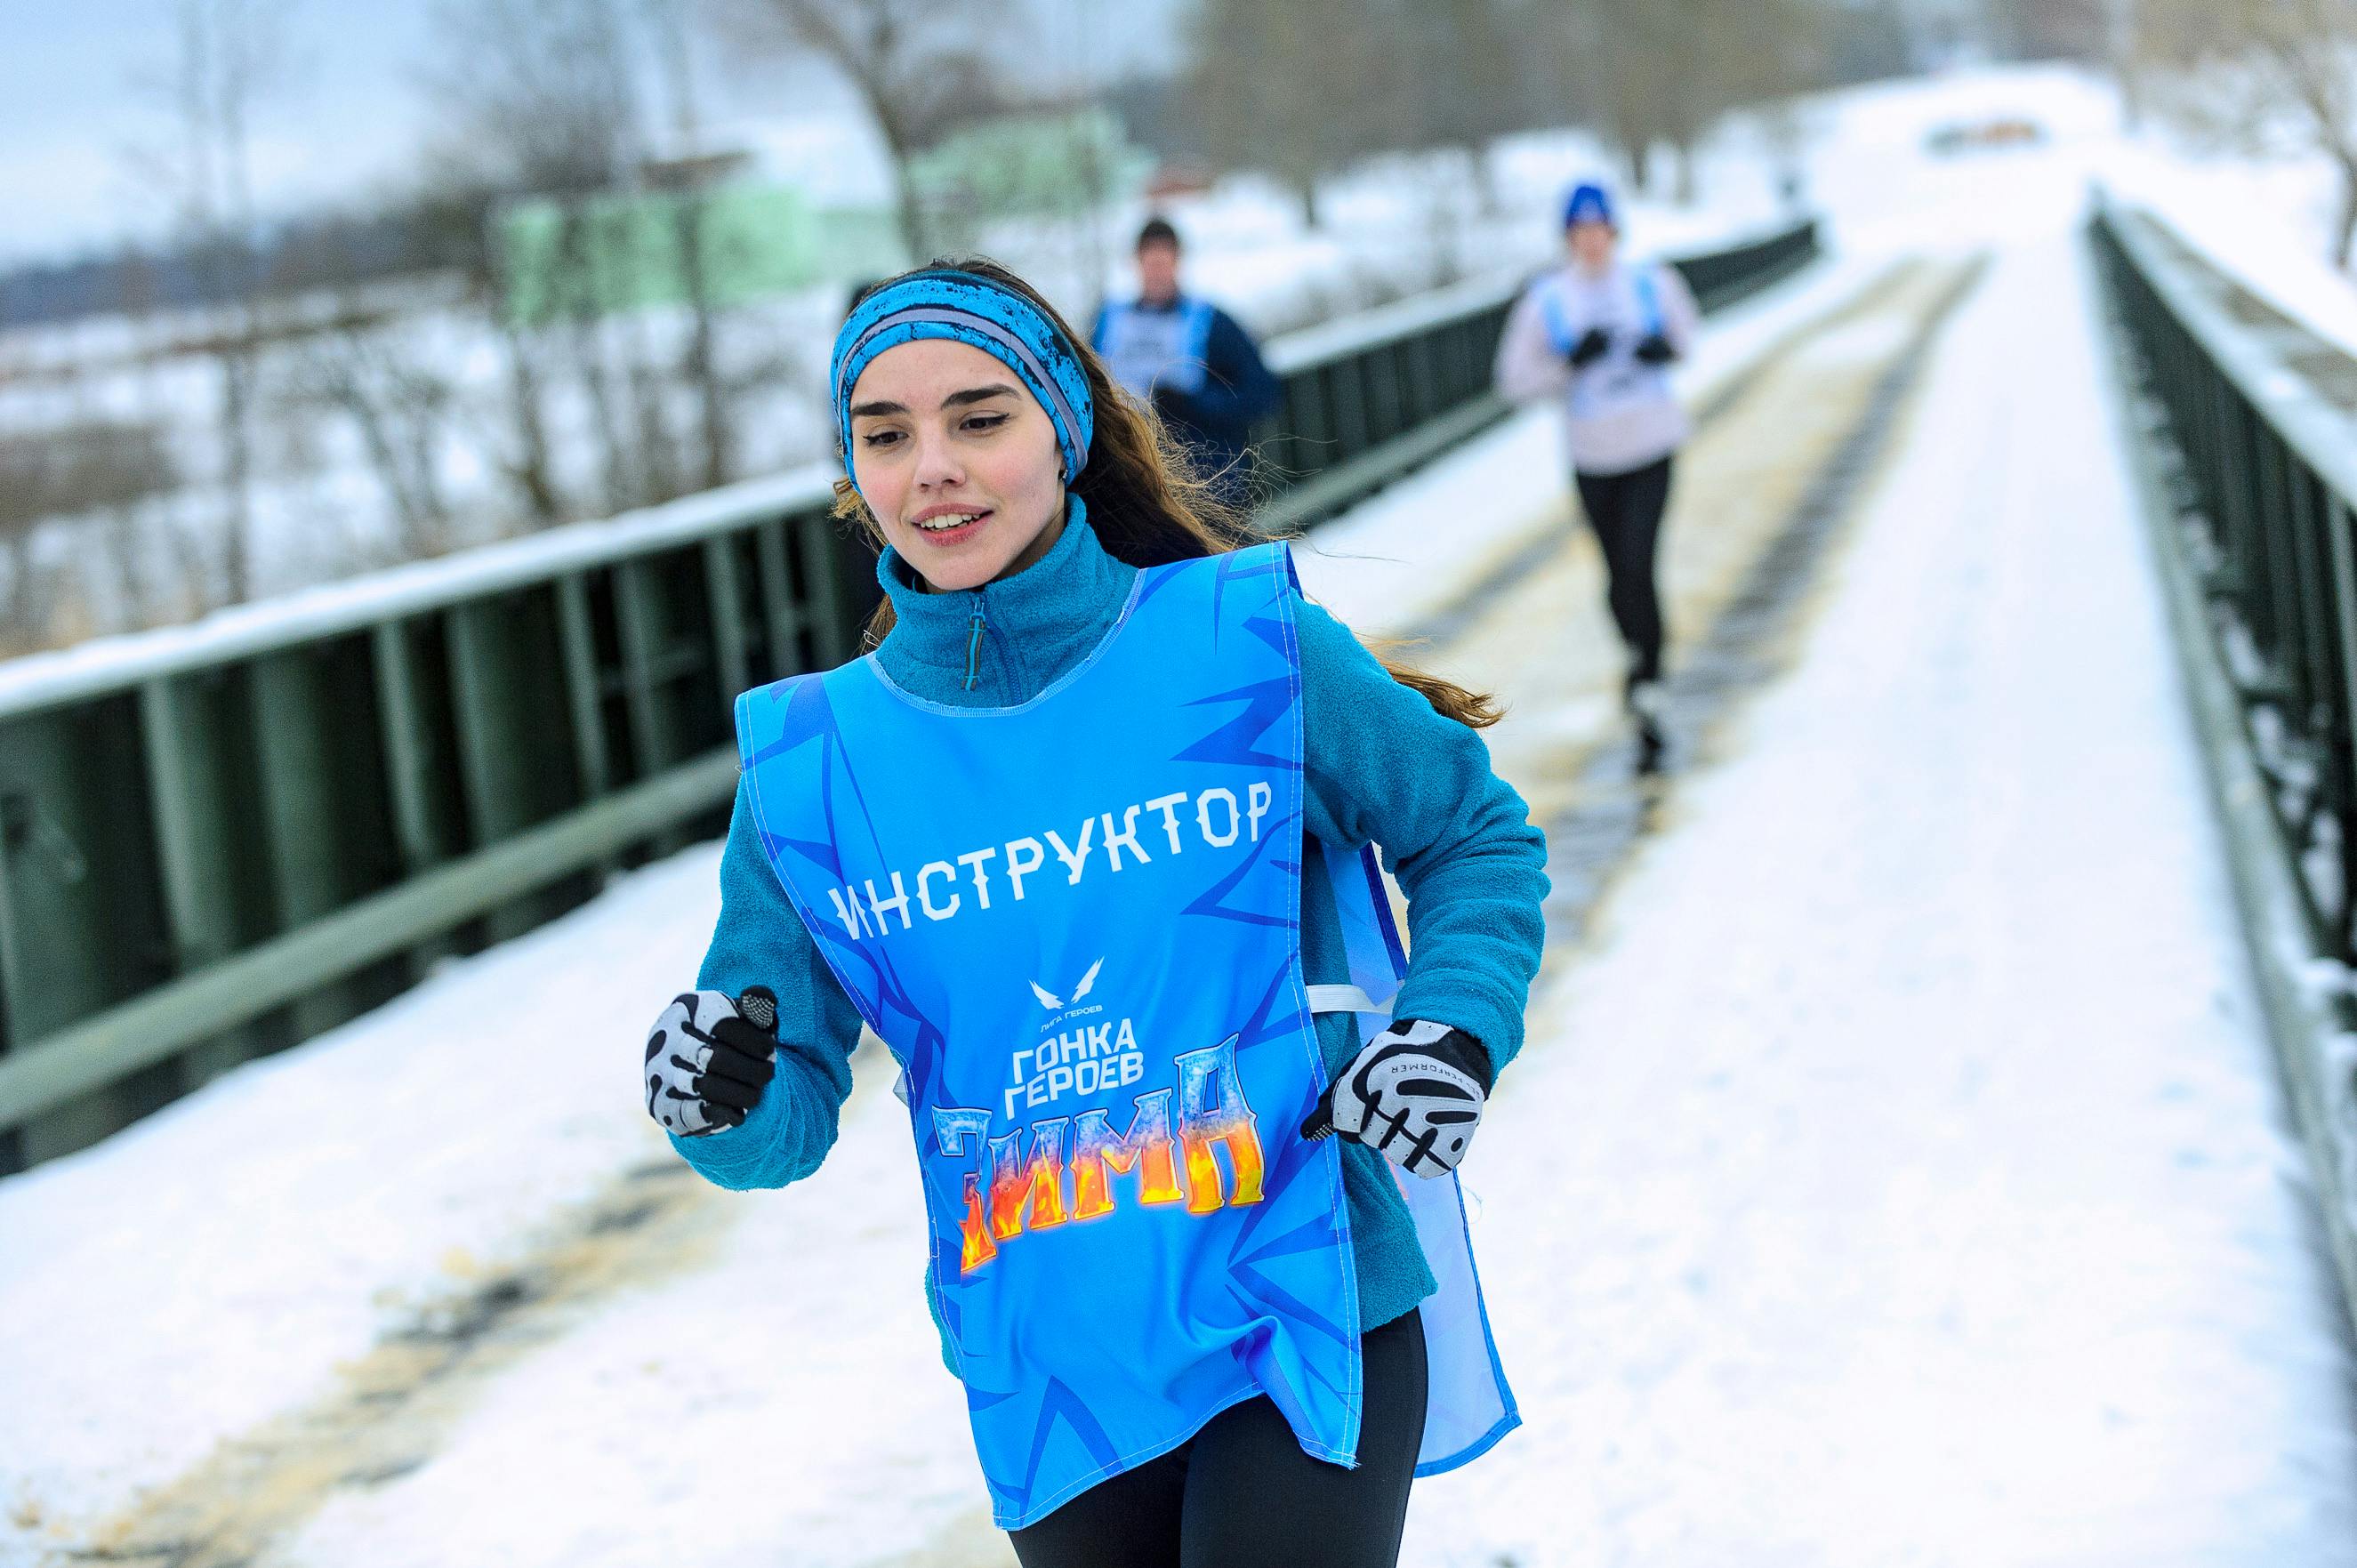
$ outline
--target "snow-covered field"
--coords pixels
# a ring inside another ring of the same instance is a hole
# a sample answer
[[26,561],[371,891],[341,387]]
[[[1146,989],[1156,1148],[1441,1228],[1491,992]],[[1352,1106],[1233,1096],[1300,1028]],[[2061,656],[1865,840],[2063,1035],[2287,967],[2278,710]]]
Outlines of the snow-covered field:
[[[1488,1459],[1418,1487],[1405,1561],[1423,1568],[1674,1563],[1824,1567],[2357,1564],[2357,1415],[2339,1305],[2309,1237],[2299,1153],[2286,1134],[2156,596],[2121,469],[2072,221],[2112,140],[2063,132],[2072,80],[2037,72],[1862,94],[1828,132],[1813,177],[1837,220],[1834,258],[1712,331],[1695,392],[1900,255],[1989,249],[1995,264],[1950,325],[1783,680],[1713,739],[1580,950],[1559,955],[1468,1167],[1492,1311],[1528,1423]],[[392,1449],[326,1473],[252,1558],[256,1566],[1004,1563],[986,1529],[957,1385],[939,1368],[919,1285],[923,1249],[904,1116],[869,1058],[828,1167],[790,1192],[741,1196],[631,1174],[673,1162],[633,1095],[640,1022],[690,976],[716,908],[712,845],[625,877],[594,904],[291,1053],[243,1068],[94,1149],[0,1182],[0,1563],[149,1541],[124,1512],[261,1451],[370,1409]],[[1304,575],[1355,622],[1407,625],[1559,503],[1544,413],[1523,416],[1323,533]],[[371,1358],[508,1269],[554,1270],[592,1204],[655,1187],[673,1194],[608,1283],[537,1309],[438,1405],[366,1403]],[[2059,134],[2040,152],[1949,162],[1918,157],[1921,132],[1952,115],[2045,104]],[[1545,725],[1544,669],[1491,671],[1529,696],[1511,724]]]
[[[1840,243],[1857,251],[1940,244],[1956,207],[1983,227],[2004,212],[2024,159],[2083,162],[2086,176],[2158,209],[2216,260],[2343,347],[2357,347],[2357,289],[2323,262],[2334,175],[2319,158],[2234,159],[2191,148],[2156,119],[2127,134],[2111,85],[2065,68],[1980,70],[1845,91],[1801,105],[1803,203],[1834,218]],[[393,416],[382,432],[414,474],[428,467],[450,520],[435,530],[403,523],[352,414],[326,398],[337,355],[291,350],[266,363],[253,536],[259,591],[273,595],[433,551],[503,537],[523,525],[507,467],[518,459],[503,350],[479,315],[433,289],[381,290],[371,302],[399,313],[360,374],[382,401],[401,371],[449,388],[430,435]],[[1285,331],[1458,276],[1532,267],[1553,252],[1555,203],[1566,181],[1607,167],[1606,152],[1586,134],[1558,131],[1504,139],[1489,155],[1497,209],[1480,211],[1456,155],[1382,158],[1327,183],[1320,229],[1306,230],[1288,194],[1251,176],[1166,204],[1190,237],[1189,282],[1265,333]],[[50,581],[39,599],[54,640],[186,618],[217,594],[220,443],[214,432],[214,372],[200,358],[146,359],[155,343],[203,329],[200,319],[111,317],[0,336],[0,430],[21,435],[86,420],[158,421],[184,486],[168,497],[57,520],[30,537],[24,558]],[[744,384],[737,427],[738,471],[765,472],[820,456],[827,440],[814,381],[841,300],[830,286],[734,311],[720,345],[726,374]],[[1773,225],[1787,210],[1771,175],[1778,153],[1757,125],[1738,119],[1707,143],[1697,161],[1697,199],[1682,207],[1641,194],[1629,201],[1631,244],[1647,252],[1701,248]],[[1146,209],[1133,200],[1086,222],[1009,225],[983,238],[1072,312],[1084,313],[1101,292],[1127,286],[1125,241]],[[598,413],[577,375],[582,344],[559,333],[539,347],[553,476],[570,512],[591,513],[632,475],[608,466]],[[1939,199],[1927,205],[1889,177],[1894,160],[1919,165],[1928,132],[2002,117],[2035,122],[2050,138],[2043,148],[1969,153],[1937,162]],[[687,323],[658,310],[599,329],[613,376],[632,354],[676,360]],[[697,414],[683,384],[655,397],[674,442],[691,445]],[[637,389],[615,383],[606,421],[638,419]],[[93,360],[119,367],[92,375],[70,368]]]
[[[258,588],[268,595],[516,532],[524,513],[507,468],[520,459],[504,353],[490,326],[440,288],[378,290],[366,303],[397,312],[362,363],[316,344],[264,361],[252,536]],[[2126,134],[2109,83],[2056,68],[1979,71],[1846,91],[1802,105],[1803,202],[1834,217],[1852,248],[1936,242],[1949,220],[1889,182],[1893,157],[1915,161],[1930,130],[2009,115],[2035,122],[2052,138],[2044,149],[1970,153],[1942,162],[1942,201],[2001,210],[2021,159],[2085,158],[2087,174],[2162,210],[2222,263],[2343,346],[2357,345],[2357,290],[2323,263],[2332,172],[2313,157],[2257,164],[2190,150],[2157,121]],[[1586,134],[1558,131],[1504,139],[1489,155],[1496,209],[1480,210],[1456,155],[1381,158],[1327,183],[1320,228],[1306,230],[1288,194],[1251,176],[1165,204],[1189,235],[1189,282],[1265,333],[1282,332],[1457,277],[1531,267],[1553,252],[1555,204],[1567,181],[1608,166],[1606,152]],[[0,335],[0,431],[22,435],[91,419],[159,424],[183,486],[169,496],[57,520],[31,536],[24,558],[54,578],[40,599],[55,640],[186,618],[218,593],[220,465],[214,371],[201,357],[152,358],[156,344],[204,331],[200,318],[106,318]],[[564,332],[538,345],[552,475],[570,513],[612,510],[639,480],[608,464],[603,428],[655,406],[688,464],[697,414],[686,386],[668,383],[648,406],[620,368],[635,358],[676,362],[688,325],[677,312],[653,311],[600,327],[594,349]],[[814,387],[841,295],[828,286],[735,310],[720,342],[725,374],[742,385],[737,420],[737,471],[761,473],[822,455],[827,431]],[[1644,252],[1699,249],[1771,226],[1787,211],[1771,174],[1777,154],[1756,124],[1737,120],[1706,144],[1697,161],[1697,199],[1681,207],[1641,194],[1629,201],[1631,244]],[[1133,200],[1087,221],[1007,225],[983,242],[1082,315],[1103,291],[1127,287],[1125,242],[1146,208]],[[357,420],[328,391],[350,369],[378,401],[385,438],[413,476],[430,470],[447,523],[404,523]],[[436,412],[408,422],[387,403],[400,376],[447,387]],[[610,382],[603,415],[578,374],[585,350],[605,359]]]
[[[506,473],[524,450],[513,428],[510,353],[494,325],[447,280],[365,290],[349,303],[388,318],[352,340],[316,337],[266,352],[258,370],[256,474],[250,533],[257,594],[268,596],[432,552],[509,536],[525,525],[521,496]],[[1188,283],[1264,334],[1279,334],[1460,278],[1534,268],[1555,248],[1555,205],[1566,180],[1604,166],[1604,152],[1584,133],[1559,132],[1509,138],[1494,151],[1496,209],[1482,210],[1455,156],[1386,157],[1327,183],[1319,228],[1306,230],[1290,195],[1249,175],[1162,205],[1189,238]],[[27,558],[62,584],[49,595],[57,640],[181,618],[210,603],[221,530],[218,369],[206,356],[159,350],[231,329],[227,318],[171,312],[138,318],[111,316],[0,334],[0,433],[22,436],[91,421],[158,425],[181,487],[156,499],[56,519],[29,538]],[[530,334],[554,486],[573,515],[591,515],[635,503],[636,459],[613,466],[614,450],[639,451],[643,388],[631,365],[678,366],[691,325],[683,311],[656,309],[594,327]],[[831,438],[822,391],[826,351],[845,299],[842,286],[834,284],[739,306],[726,313],[716,349],[734,395],[737,472],[757,475],[823,456]],[[1135,287],[1125,256],[1146,205],[1132,200],[1086,220],[1009,223],[984,233],[981,248],[1008,262],[1082,323],[1106,293]],[[1772,226],[1777,204],[1760,164],[1737,141],[1698,161],[1699,200],[1684,208],[1641,199],[1631,204],[1631,242],[1648,250],[1700,249]],[[337,396],[349,379],[368,395],[413,495],[436,494],[449,516],[437,529],[403,520],[352,406]],[[698,413],[690,386],[666,369],[651,394],[677,463],[692,472]],[[318,296],[276,307],[290,318],[324,318],[340,302]],[[441,388],[428,413],[405,413],[427,385]],[[584,371],[593,364],[606,376],[602,410]],[[15,567],[0,561],[0,592]]]

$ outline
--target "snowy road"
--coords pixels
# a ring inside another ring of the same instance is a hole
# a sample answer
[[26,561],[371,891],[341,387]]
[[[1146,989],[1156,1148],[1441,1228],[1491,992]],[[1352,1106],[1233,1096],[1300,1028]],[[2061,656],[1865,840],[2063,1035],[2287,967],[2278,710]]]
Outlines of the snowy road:
[[[2299,1155],[2282,1131],[2227,888],[2097,362],[2086,272],[2071,233],[2079,167],[2065,155],[1959,234],[1954,191],[1880,182],[1922,208],[1751,324],[1755,344],[1835,310],[1695,445],[1668,546],[1678,632],[1694,639],[1970,250],[1995,259],[1938,335],[1914,396],[1783,651],[1790,671],[1714,728],[1577,946],[1560,952],[1469,1168],[1494,1317],[1528,1424],[1480,1465],[1418,1487],[1405,1562],[1421,1568],[1679,1563],[1770,1568],[2171,1568],[2357,1564],[2357,1411],[2330,1280],[2304,1229]],[[0,1183],[0,1564],[60,1563],[96,1552],[190,1568],[639,1568],[648,1563],[957,1568],[1010,1561],[985,1521],[958,1390],[935,1359],[904,1113],[867,1074],[823,1173],[787,1193],[727,1196],[687,1177],[629,1096],[640,1019],[692,969],[715,909],[708,845],[630,877],[566,920],[463,964],[363,1021],[229,1077],[95,1149]],[[1551,811],[1567,759],[1609,735],[1609,663],[1586,542],[1575,536],[1432,658],[1512,699],[1500,763]],[[1369,508],[1305,574],[1354,623],[1381,624],[1387,586],[1468,552],[1441,500],[1476,494],[1486,551],[1562,523],[1543,426],[1523,419]],[[1921,268],[1864,302],[1857,291],[1910,257]],[[1346,561],[1346,541],[1392,553],[1395,566]]]

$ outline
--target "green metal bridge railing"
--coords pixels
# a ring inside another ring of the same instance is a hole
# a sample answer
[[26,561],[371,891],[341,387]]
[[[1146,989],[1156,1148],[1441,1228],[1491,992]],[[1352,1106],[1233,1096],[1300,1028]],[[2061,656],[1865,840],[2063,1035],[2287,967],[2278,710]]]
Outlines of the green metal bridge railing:
[[[747,686],[848,659],[875,596],[872,553],[829,519],[831,465],[223,613],[197,626],[111,639],[0,666],[0,1173],[81,1147],[244,1061],[317,1034],[396,994],[445,960],[521,932],[584,901],[614,872],[722,831],[736,779],[729,700]],[[1519,279],[1456,287],[1283,339],[1270,349],[1286,401],[1260,445],[1281,488],[1259,516],[1272,532],[1306,529],[1504,415],[1488,382],[1491,356]],[[1676,262],[1711,308],[1786,274],[1817,252],[1811,222],[1750,245]]]
[[2104,290],[2136,477],[2218,809],[2258,993],[2294,1117],[2307,1145],[2325,1229],[2352,1313],[2357,1313],[2357,753],[2352,746],[2357,701],[2357,421],[2287,367],[2265,335],[2230,315],[2183,248],[2167,242],[2152,218],[2104,202],[2087,231]]
[[2138,215],[2106,207],[2090,229],[2114,306],[2135,348],[2154,424],[2144,434],[2165,443],[2167,480],[2180,518],[2181,551],[2204,596],[2212,631],[2238,702],[2246,743],[2267,781],[2277,829],[2298,872],[2298,889],[2317,951],[2347,962],[2357,960],[2357,768],[2352,768],[2352,697],[2357,697],[2357,554],[2352,554],[2352,510],[2357,507],[2357,457],[2347,416],[2317,400],[2197,289]]

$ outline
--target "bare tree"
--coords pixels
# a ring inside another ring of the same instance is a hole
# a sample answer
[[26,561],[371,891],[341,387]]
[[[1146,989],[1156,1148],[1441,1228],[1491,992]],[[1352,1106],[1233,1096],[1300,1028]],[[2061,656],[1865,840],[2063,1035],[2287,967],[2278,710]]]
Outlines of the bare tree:
[[[934,243],[927,214],[909,177],[909,162],[958,126],[983,118],[998,107],[998,96],[977,28],[984,11],[969,0],[730,0],[730,19],[747,38],[809,53],[827,62],[856,93],[884,142],[894,182],[893,199],[902,238],[912,259],[926,257]],[[987,14],[1003,25],[1003,11]]]
[[2333,266],[2347,271],[2357,250],[2357,0],[2143,0],[2135,19],[2134,55],[2150,91],[2150,105],[2197,132],[2251,151],[2276,150],[2287,141],[2325,156],[2340,177],[2340,203],[2330,248]]
[[[608,318],[628,297],[627,280],[614,277],[630,214],[613,211],[610,196],[630,188],[644,153],[641,105],[619,0],[477,0],[443,6],[438,32],[442,46],[428,81],[447,113],[448,159],[484,191],[528,194],[548,203],[554,217],[526,263],[509,252],[505,204],[495,198],[484,206],[485,252],[500,288],[493,306],[525,333],[557,327],[591,415],[602,472],[602,503],[608,510],[624,510],[652,499],[648,475],[668,464],[653,448],[666,440],[659,402],[631,395],[640,382],[630,335],[610,332]],[[539,367],[529,354],[514,354],[518,397],[540,394]]]
[[1393,0],[1366,20],[1392,40],[1390,82],[1373,105],[1390,107],[1388,145],[1405,149],[1450,149],[1463,160],[1465,178],[1485,216],[1500,211],[1499,193],[1491,175],[1485,151],[1491,139],[1525,124],[1523,72],[1517,61],[1517,42],[1531,19],[1513,0]]
[[106,532],[108,548],[114,560],[119,596],[131,628],[155,626],[166,605],[166,596],[159,592],[151,537],[154,526],[171,526],[156,501],[180,483],[161,433],[167,427],[167,407],[158,385],[160,361],[152,343],[153,322],[161,304],[159,280],[153,262],[135,247],[125,247],[115,271],[117,308],[131,328],[140,427],[156,433],[145,454],[154,485],[148,495],[121,494],[113,504]]
[[436,555],[450,548],[452,515],[441,481],[440,456],[454,410],[455,392],[447,376],[430,368],[425,357],[407,350],[401,340],[404,323],[374,316],[350,296],[341,301],[333,326],[307,338],[289,393],[307,404],[329,406],[350,420],[392,508],[400,532],[400,553],[404,559]]
[[1805,202],[1805,151],[1817,128],[1799,98],[1783,98],[1760,106],[1754,113],[1754,123],[1776,177],[1779,198],[1788,218],[1799,218]]
[[1290,0],[1276,5],[1259,0],[1205,0],[1195,16],[1191,43],[1193,94],[1211,160],[1224,168],[1258,168],[1274,176],[1297,195],[1306,224],[1318,224],[1318,184],[1368,150],[1398,144],[1371,128],[1371,118],[1400,79],[1400,55],[1353,0]]
[[2004,57],[2029,60],[2060,59],[2100,61],[2108,58],[2108,34],[2118,7],[2105,0],[1982,0],[1993,47]]
[[712,166],[701,155],[700,100],[691,51],[691,37],[681,0],[643,0],[649,26],[659,46],[679,154],[667,167],[674,256],[691,314],[691,329],[683,366],[697,399],[703,487],[716,488],[733,477],[735,440],[730,401],[718,367],[716,345],[716,310],[707,231],[710,204],[705,192]]
[[1700,0],[1701,22],[1709,42],[1701,70],[1705,81],[1702,123],[1696,134],[1674,142],[1681,158],[1681,199],[1693,199],[1693,161],[1697,142],[1717,122],[1733,112],[1752,111],[1768,117],[1771,141],[1790,125],[1792,102],[1798,94],[1824,84],[1830,78],[1831,33],[1835,17],[1824,0]]
[[104,418],[81,418],[35,433],[0,437],[0,559],[5,565],[5,585],[0,587],[6,642],[21,652],[42,645],[63,630],[59,618],[70,611],[87,616],[87,605],[66,606],[59,567],[40,550],[42,525],[61,517],[106,518],[168,490],[177,483],[161,426]]
[[1571,8],[1566,18],[1576,71],[1596,125],[1620,154],[1631,189],[1641,192],[1651,186],[1655,143],[1683,131],[1673,118],[1673,98],[1685,89],[1679,77],[1680,34],[1684,24],[1673,6],[1639,0],[1586,0]]
[[2137,59],[2136,30],[2137,0],[2102,0],[2105,59],[2119,87],[2124,124],[2131,133],[2141,129],[2145,116],[2145,103]]
[[426,188],[415,201],[413,221],[437,237],[428,248],[455,259],[469,301],[493,328],[502,350],[504,437],[494,446],[492,461],[516,492],[527,516],[539,525],[554,524],[569,514],[555,472],[544,392],[549,375],[541,344],[504,306],[496,234],[497,215],[508,194],[445,159],[428,173]]
[[1571,11],[1556,39],[1598,126],[1619,148],[1634,188],[1651,186],[1654,147],[1666,145],[1677,156],[1674,197],[1687,202],[1695,196],[1694,155],[1700,143],[1734,110],[1763,105],[1820,83],[1825,76],[1827,0],[1584,0]]
[[142,157],[147,174],[170,192],[186,248],[200,267],[208,297],[227,313],[227,328],[212,335],[210,347],[218,367],[223,530],[221,564],[227,595],[233,602],[249,596],[253,586],[252,540],[256,362],[261,334],[251,149],[251,121],[258,101],[274,86],[283,60],[287,0],[170,0],[171,55],[168,66],[139,84],[168,109],[176,132],[165,147]]

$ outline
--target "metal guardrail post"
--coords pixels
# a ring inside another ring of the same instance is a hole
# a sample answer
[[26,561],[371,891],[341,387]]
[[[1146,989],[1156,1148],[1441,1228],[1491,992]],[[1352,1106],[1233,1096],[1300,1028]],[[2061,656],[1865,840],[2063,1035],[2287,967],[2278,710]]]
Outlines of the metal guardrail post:
[[809,605],[819,668],[826,668],[856,655],[867,612],[882,596],[874,578],[874,554],[846,549],[835,528],[823,525],[800,531],[805,588],[802,601]]
[[[477,852],[519,833],[547,815],[572,793],[566,769],[550,764],[573,751],[569,736],[550,735],[549,714],[561,711],[541,702],[533,691],[541,672],[554,666],[554,628],[537,625],[531,591],[522,589],[451,607],[444,618],[450,656],[450,683],[467,845]],[[532,897],[485,914],[486,940],[502,940],[529,929],[554,911],[554,900]]]
[[[564,575],[555,584],[562,656],[561,674],[572,735],[574,761],[584,799],[597,799],[609,792],[613,785],[613,768],[604,725],[601,681],[586,574],[577,572]],[[599,886],[618,869],[619,862],[608,858],[594,868],[592,881]]]
[[[262,823],[260,843],[275,930],[291,929],[325,916],[364,888],[363,878],[347,875],[344,834],[363,790],[334,745],[342,733],[367,733],[367,726],[334,725],[322,700],[323,666],[337,646],[334,642],[294,647],[256,661],[250,669],[257,796]],[[315,991],[291,1003],[287,1028],[294,1038],[308,1037],[339,1024],[354,1010],[341,984]]]
[[705,540],[702,550],[705,593],[710,608],[711,633],[715,645],[715,668],[724,699],[750,687],[742,581],[738,570],[737,550],[742,535],[731,532]]

